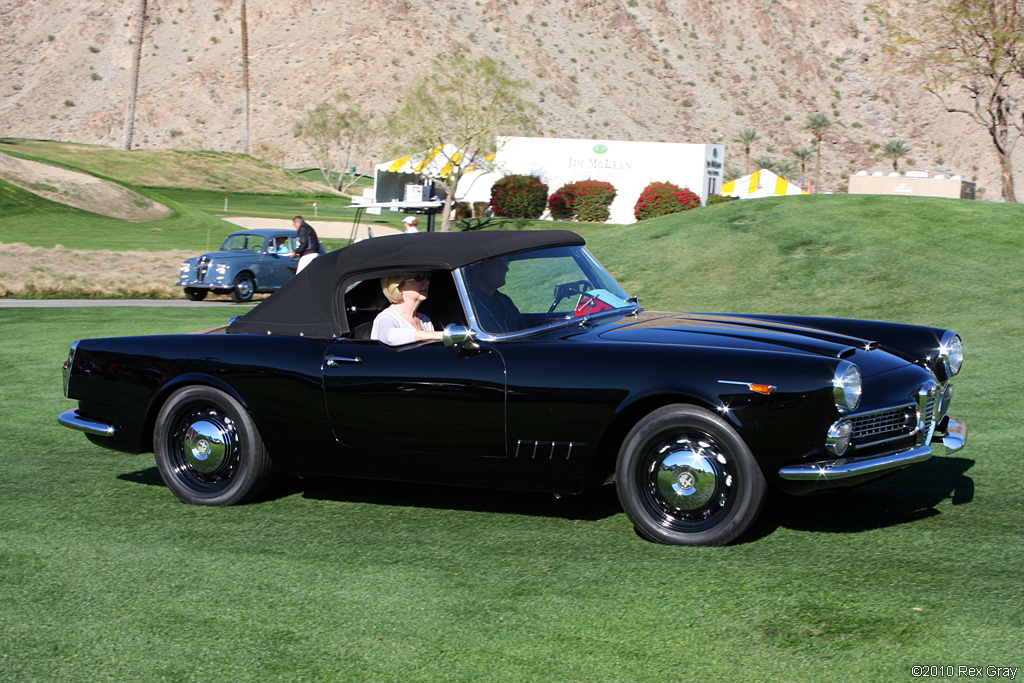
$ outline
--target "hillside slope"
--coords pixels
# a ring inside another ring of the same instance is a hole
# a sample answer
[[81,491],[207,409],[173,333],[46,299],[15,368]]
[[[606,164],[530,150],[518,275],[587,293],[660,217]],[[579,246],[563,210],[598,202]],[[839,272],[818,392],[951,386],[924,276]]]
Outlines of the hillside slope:
[[[349,0],[329,3],[295,0],[286,4],[247,3],[251,68],[251,141],[253,153],[282,166],[309,165],[308,155],[290,133],[303,110],[343,92],[382,116],[427,66],[428,57],[460,51],[499,58],[530,85],[528,97],[544,111],[536,129],[520,133],[564,137],[709,143],[728,142],[739,129],[751,126],[762,134],[751,155],[780,158],[809,137],[801,127],[810,113],[824,111],[835,123],[824,144],[822,190],[843,190],[843,175],[863,169],[885,170],[888,162],[874,160],[875,146],[891,138],[906,138],[914,148],[909,167],[958,173],[977,180],[989,199],[999,195],[999,175],[984,132],[960,116],[946,113],[914,83],[893,77],[880,63],[876,28],[866,12],[867,0],[798,0],[769,4],[748,0],[720,3],[702,0]],[[71,0],[56,7],[30,0],[6,0],[0,10],[0,115],[2,135],[121,145],[137,3],[110,4]],[[134,138],[138,147],[242,151],[243,128],[238,3],[150,0]],[[726,163],[743,168],[742,151],[730,144]],[[376,146],[377,161],[391,151],[383,137]],[[359,162],[365,171],[373,159]]]

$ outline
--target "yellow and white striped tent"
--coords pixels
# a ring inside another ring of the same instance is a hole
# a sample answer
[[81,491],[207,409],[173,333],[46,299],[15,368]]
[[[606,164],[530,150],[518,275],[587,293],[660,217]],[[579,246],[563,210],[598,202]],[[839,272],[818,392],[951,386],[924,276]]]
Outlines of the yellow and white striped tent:
[[444,178],[450,175],[453,170],[467,165],[463,170],[470,172],[477,170],[489,171],[494,169],[492,163],[494,156],[472,158],[454,145],[448,143],[442,147],[435,147],[429,150],[405,156],[377,166],[378,169],[390,172],[417,174],[437,178]]
[[789,195],[809,194],[798,186],[766,169],[760,170],[731,182],[724,184],[721,189],[720,194],[728,196],[737,197],[741,199]]

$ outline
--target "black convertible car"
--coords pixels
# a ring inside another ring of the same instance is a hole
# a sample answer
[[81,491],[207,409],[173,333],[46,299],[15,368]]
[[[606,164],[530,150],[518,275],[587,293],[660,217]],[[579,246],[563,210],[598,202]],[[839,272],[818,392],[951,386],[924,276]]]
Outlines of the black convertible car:
[[[936,442],[956,451],[965,443],[965,426],[947,414],[962,356],[961,339],[949,330],[869,321],[769,315],[679,314],[646,311],[618,285],[570,231],[430,233],[374,238],[325,255],[248,313],[219,328],[194,334],[81,340],[73,343],[64,366],[65,395],[79,404],[58,419],[98,445],[132,453],[153,451],[164,483],[185,503],[226,506],[258,497],[273,470],[572,494],[614,483],[624,510],[642,536],[660,543],[715,546],[735,540],[758,517],[769,485],[794,495],[858,484],[927,459]],[[397,274],[431,280],[422,307],[444,339],[391,346],[369,338],[369,326],[387,304],[380,279]]]

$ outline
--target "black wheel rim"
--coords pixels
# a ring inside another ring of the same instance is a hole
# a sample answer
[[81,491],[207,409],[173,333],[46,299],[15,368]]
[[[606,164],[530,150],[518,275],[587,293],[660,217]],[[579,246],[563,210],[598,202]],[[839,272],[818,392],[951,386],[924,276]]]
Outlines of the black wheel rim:
[[220,408],[206,404],[191,404],[182,407],[175,418],[167,437],[167,446],[172,475],[179,481],[193,491],[204,493],[218,492],[228,486],[238,471],[241,451],[238,429],[233,419]]
[[647,513],[656,524],[670,531],[689,533],[705,530],[718,524],[731,510],[738,485],[730,451],[711,435],[699,430],[673,429],[648,440],[636,462],[636,485],[640,501]]

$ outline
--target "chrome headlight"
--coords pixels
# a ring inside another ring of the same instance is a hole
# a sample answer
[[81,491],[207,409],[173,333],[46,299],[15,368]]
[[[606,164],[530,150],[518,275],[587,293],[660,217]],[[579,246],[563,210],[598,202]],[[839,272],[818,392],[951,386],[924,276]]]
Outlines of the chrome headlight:
[[191,270],[191,265],[187,260],[181,264],[180,269],[181,274],[188,274]]
[[939,361],[945,366],[947,378],[954,376],[960,371],[963,361],[963,347],[961,339],[957,334],[950,332],[946,332],[941,340],[939,350]]
[[858,367],[854,364],[847,361],[841,361],[837,367],[833,379],[833,393],[836,406],[843,412],[856,410],[860,402],[862,393],[862,378]]
[[853,430],[853,423],[846,419],[842,419],[831,426],[827,434],[826,442],[826,446],[832,455],[843,456],[849,447],[852,440]]

